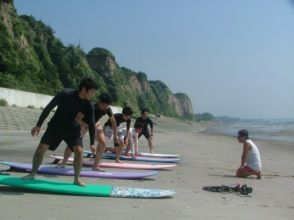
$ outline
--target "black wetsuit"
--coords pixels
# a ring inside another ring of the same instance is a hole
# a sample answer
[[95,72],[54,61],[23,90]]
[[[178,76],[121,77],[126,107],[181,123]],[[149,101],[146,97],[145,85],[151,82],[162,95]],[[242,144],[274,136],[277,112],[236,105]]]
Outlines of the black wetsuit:
[[[99,121],[99,119],[103,117],[106,113],[107,114],[109,118],[110,117],[113,115],[112,109],[109,107],[105,110],[100,110],[98,106],[97,107],[97,103],[93,108],[94,108],[94,117],[95,123]],[[88,119],[87,116],[84,116],[82,120],[86,123],[88,123]]]
[[73,151],[73,146],[82,146],[82,139],[80,131],[80,127],[79,123],[75,120],[78,113],[82,113],[87,119],[87,123],[89,127],[90,140],[91,144],[94,144],[95,132],[95,124],[94,120],[93,107],[90,101],[83,99],[79,98],[77,90],[64,90],[55,96],[45,108],[41,114],[37,123],[37,126],[41,127],[43,123],[49,114],[51,110],[57,106],[57,109],[54,115],[48,123],[48,127],[41,140],[39,143],[48,144],[50,150],[55,150],[63,139]]
[[150,118],[146,118],[145,120],[141,117],[140,117],[136,119],[135,124],[138,123],[139,123],[143,124],[143,128],[141,133],[140,133],[138,137],[139,139],[142,135],[142,134],[148,139],[149,139],[151,135],[148,129],[148,123],[151,129],[153,128],[153,123],[151,119]]
[[[124,121],[123,114],[121,113],[117,113],[113,115],[115,116],[114,117],[116,122],[117,128],[121,123],[126,122],[127,124],[127,129],[130,129],[131,121],[131,119],[125,120]],[[111,128],[111,121],[108,119],[106,123],[104,125],[105,127],[110,126]]]
[[94,110],[95,122],[99,121],[100,117],[101,119],[106,113],[110,119],[111,116],[112,118],[113,113],[111,108],[109,107],[105,110],[101,110],[97,107],[95,106]]

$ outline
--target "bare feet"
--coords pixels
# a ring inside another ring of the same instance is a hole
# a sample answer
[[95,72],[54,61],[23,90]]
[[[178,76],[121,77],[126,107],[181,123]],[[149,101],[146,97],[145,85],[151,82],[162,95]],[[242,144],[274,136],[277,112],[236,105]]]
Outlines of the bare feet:
[[96,153],[96,146],[91,145],[90,148],[90,150],[94,156]]
[[76,180],[72,183],[75,185],[82,186],[80,187],[85,187],[86,185],[79,179],[77,180]]
[[105,172],[105,170],[103,170],[98,167],[93,167],[92,170],[94,171]]
[[115,161],[117,162],[115,163],[119,163],[122,164],[122,163],[119,159]]
[[31,180],[35,179],[36,174],[33,174],[31,173],[21,178],[24,180]]

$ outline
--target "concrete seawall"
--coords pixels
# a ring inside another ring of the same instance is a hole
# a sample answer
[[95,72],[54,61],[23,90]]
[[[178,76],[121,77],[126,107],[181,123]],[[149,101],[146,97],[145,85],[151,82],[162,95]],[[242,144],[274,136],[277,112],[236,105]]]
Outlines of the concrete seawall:
[[[46,95],[23,91],[11,89],[0,87],[0,99],[2,99],[6,100],[9,106],[27,107],[38,108],[44,108],[50,101],[53,97],[53,96]],[[115,113],[121,113],[122,109],[121,107],[115,106],[111,106],[112,111]]]
[[2,99],[6,100],[9,106],[13,106],[14,105],[20,107],[26,107],[30,106],[36,108],[44,108],[49,102],[51,100],[53,96],[51,96],[40,94],[23,91],[5,88],[0,87],[0,99]]

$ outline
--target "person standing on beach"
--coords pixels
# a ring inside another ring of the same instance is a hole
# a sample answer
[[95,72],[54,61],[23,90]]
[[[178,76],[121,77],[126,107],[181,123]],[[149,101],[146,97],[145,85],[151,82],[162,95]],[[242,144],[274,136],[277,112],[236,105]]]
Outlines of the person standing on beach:
[[[96,133],[96,140],[98,141],[98,145],[91,144],[90,147],[92,154],[92,155],[96,155],[95,157],[94,164],[92,169],[95,171],[105,171],[100,169],[99,165],[102,155],[104,152],[106,148],[106,139],[103,127],[100,123],[100,119],[105,115],[107,114],[109,118],[109,123],[112,129],[113,133],[113,138],[116,143],[117,141],[117,127],[115,118],[111,108],[110,107],[111,102],[111,98],[108,93],[103,93],[99,96],[99,100],[94,106],[94,113]],[[87,117],[81,114],[80,114],[77,119],[78,123],[81,125],[82,129],[82,137],[86,134],[88,130]],[[72,151],[71,148],[67,147],[64,152],[64,156],[62,161],[60,165],[56,166],[59,167],[64,167],[66,163],[66,162],[70,156]]]
[[[154,149],[153,142],[153,124],[152,120],[148,117],[148,109],[142,109],[141,113],[141,117],[137,118],[135,122],[135,124],[137,123],[141,123],[143,124],[143,128],[141,133],[139,134],[138,138],[140,138],[143,134],[148,141],[148,144],[150,152],[151,153],[153,153],[153,147]],[[148,125],[150,126],[150,130],[149,131]]]
[[253,141],[249,139],[249,132],[245,129],[237,131],[239,132],[237,137],[239,142],[243,144],[243,151],[241,159],[241,165],[236,172],[236,176],[239,177],[246,177],[252,175],[256,175],[259,180],[261,177],[261,160],[259,151],[257,147]]
[[81,133],[81,127],[76,118],[81,114],[87,116],[87,124],[89,125],[90,141],[92,146],[94,144],[95,132],[95,126],[93,110],[90,100],[95,94],[97,87],[96,83],[92,79],[86,78],[81,81],[78,90],[64,90],[56,95],[43,110],[35,127],[32,128],[31,132],[32,136],[38,135],[41,129],[42,124],[48,116],[51,110],[53,110],[57,105],[57,109],[50,121],[49,121],[47,129],[42,137],[33,157],[33,164],[31,173],[23,177],[23,179],[34,179],[41,164],[45,153],[48,150],[55,151],[63,139],[75,154],[74,163],[74,185],[84,186],[84,183],[80,179],[80,171],[82,166],[83,154],[83,145]]
[[[116,154],[116,161],[117,163],[121,163],[120,158],[122,150],[125,144],[128,144],[128,141],[131,123],[131,117],[133,112],[131,108],[127,106],[125,106],[122,111],[122,113],[118,113],[114,114],[114,116],[117,127],[120,126],[121,123],[126,122],[126,134],[124,135],[124,139],[119,138],[116,140],[114,140],[114,149],[109,147],[105,149],[107,150],[114,151]],[[111,126],[111,122],[110,119],[104,124],[104,128],[105,134],[109,140],[111,138],[113,134],[113,130]],[[117,129],[120,130],[121,130],[121,128]]]

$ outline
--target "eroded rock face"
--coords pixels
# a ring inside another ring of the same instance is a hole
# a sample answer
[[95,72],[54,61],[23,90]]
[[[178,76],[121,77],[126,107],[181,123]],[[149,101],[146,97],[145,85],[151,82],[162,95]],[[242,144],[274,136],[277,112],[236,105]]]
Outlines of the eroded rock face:
[[172,99],[178,115],[184,117],[189,116],[194,114],[192,106],[192,104],[189,98],[186,94],[182,93],[178,93],[173,95],[173,99]]

